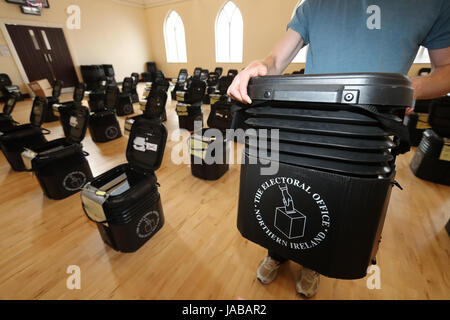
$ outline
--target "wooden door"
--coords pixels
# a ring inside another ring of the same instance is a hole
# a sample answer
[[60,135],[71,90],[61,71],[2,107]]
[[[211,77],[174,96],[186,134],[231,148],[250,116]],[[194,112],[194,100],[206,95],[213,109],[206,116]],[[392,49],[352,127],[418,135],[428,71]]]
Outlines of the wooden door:
[[30,82],[46,78],[53,84],[53,77],[44,54],[41,41],[39,37],[39,32],[37,28],[29,26],[15,25],[6,25],[9,34],[13,42],[15,48],[19,56],[20,60]]
[[65,37],[62,29],[58,28],[49,28],[39,27],[39,35],[43,43],[43,48],[49,62],[49,66],[56,79],[64,81],[64,87],[73,87],[78,83],[78,79]]
[[62,28],[53,28],[29,26],[17,25],[6,25],[8,31],[30,82],[47,78],[52,85],[56,79],[64,81],[64,87],[74,87],[78,80],[68,46]]

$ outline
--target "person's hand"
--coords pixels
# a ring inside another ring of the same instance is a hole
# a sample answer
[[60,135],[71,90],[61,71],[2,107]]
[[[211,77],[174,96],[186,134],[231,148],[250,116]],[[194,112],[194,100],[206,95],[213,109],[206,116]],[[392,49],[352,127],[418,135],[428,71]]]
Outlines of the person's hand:
[[414,108],[412,107],[408,107],[410,108],[407,108],[405,113],[407,116],[413,113],[414,112]]
[[248,95],[247,90],[248,85],[250,78],[260,76],[265,76],[268,74],[268,70],[267,65],[260,61],[255,61],[237,75],[227,91],[228,96],[235,100],[245,103],[251,104],[253,102]]

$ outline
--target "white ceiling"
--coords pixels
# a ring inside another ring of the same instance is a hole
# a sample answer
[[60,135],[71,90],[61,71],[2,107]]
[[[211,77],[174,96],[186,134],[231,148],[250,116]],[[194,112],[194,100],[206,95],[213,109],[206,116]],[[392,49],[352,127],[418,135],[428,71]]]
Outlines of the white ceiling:
[[146,8],[158,6],[168,4],[185,1],[188,1],[186,0],[112,0],[112,1],[129,4],[132,5]]

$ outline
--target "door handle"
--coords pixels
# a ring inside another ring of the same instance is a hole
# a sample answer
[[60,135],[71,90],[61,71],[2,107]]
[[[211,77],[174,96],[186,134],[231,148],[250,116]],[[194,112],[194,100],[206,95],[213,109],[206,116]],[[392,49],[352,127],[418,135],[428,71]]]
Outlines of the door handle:
[[48,57],[50,62],[53,62],[51,54],[49,52]]

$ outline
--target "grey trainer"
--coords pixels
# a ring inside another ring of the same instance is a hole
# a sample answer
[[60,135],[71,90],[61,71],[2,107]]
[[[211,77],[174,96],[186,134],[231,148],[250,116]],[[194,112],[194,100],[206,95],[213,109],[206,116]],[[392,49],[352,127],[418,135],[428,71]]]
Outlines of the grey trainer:
[[268,256],[261,261],[261,262],[258,267],[257,272],[257,279],[262,283],[266,285],[271,283],[276,277],[278,273],[278,270],[281,265],[281,263],[275,260]]
[[303,268],[300,272],[296,285],[296,291],[301,295],[307,298],[311,298],[317,293],[320,281],[320,274],[314,271],[307,268]]

